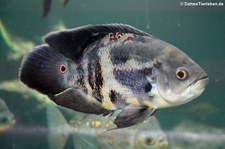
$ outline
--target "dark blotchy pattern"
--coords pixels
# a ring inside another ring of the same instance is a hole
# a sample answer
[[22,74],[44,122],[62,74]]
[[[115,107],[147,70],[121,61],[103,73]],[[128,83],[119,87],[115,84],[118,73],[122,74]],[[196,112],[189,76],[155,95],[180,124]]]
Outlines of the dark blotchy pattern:
[[[126,63],[129,59],[129,55],[125,55],[121,54],[121,56],[119,53],[115,53],[117,54],[111,55],[111,59],[112,63],[116,65],[121,64],[122,64]],[[115,58],[116,57],[118,58]]]
[[114,65],[123,64],[127,62],[128,60],[133,59],[136,61],[141,62],[149,62],[153,60],[154,59],[154,55],[150,53],[150,48],[142,44],[128,43],[130,44],[126,44],[118,45],[114,46],[110,51],[110,59]]
[[144,74],[145,76],[149,76],[152,75],[152,69],[154,68],[143,68],[145,69],[141,69],[140,72]]
[[114,90],[110,90],[109,96],[112,103],[116,103],[118,101],[122,101],[122,95],[117,92]]
[[[145,89],[147,84],[150,84],[146,77],[146,69],[140,69],[128,71],[122,70],[114,70],[113,73],[115,77],[116,80],[123,85],[129,88],[133,91],[133,93],[139,94],[143,94],[145,93]],[[150,67],[149,69],[151,69]]]
[[78,63],[77,66],[77,72],[79,76],[78,75],[77,85],[82,88],[85,93],[87,94],[88,92],[86,85],[85,87],[84,76],[84,70],[81,63]]
[[96,77],[95,81],[95,85],[96,85],[94,92],[92,93],[97,96],[96,97],[100,100],[101,100],[103,99],[102,90],[104,83],[104,82],[102,74],[102,70],[100,62],[100,58],[99,57],[96,63],[95,72],[95,79]]
[[95,76],[94,73],[94,69],[90,60],[89,58],[88,69],[88,78],[89,86],[90,84],[92,91],[95,87],[94,80],[95,79],[94,76]]
[[102,70],[101,65],[100,58],[97,52],[99,47],[97,45],[88,55],[88,61],[89,59],[88,66],[88,81],[90,85],[92,90],[92,94],[98,101],[102,102],[103,97],[102,93],[102,89],[104,84],[104,80],[102,74]]

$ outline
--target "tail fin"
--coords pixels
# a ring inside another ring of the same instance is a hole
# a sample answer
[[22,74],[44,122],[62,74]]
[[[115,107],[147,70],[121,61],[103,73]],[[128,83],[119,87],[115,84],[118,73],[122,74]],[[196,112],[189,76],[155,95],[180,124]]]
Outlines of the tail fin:
[[70,135],[72,131],[72,129],[71,128],[62,114],[54,105],[51,105],[47,106],[47,122],[49,129],[48,139],[49,149],[63,149],[67,140]]
[[45,44],[44,44],[34,48],[31,52],[24,56],[21,65],[19,72],[19,79],[29,87],[37,90],[44,94],[54,94],[58,93],[62,91],[66,88],[66,79],[67,75],[61,73],[60,70],[60,65],[65,64],[65,66],[67,65],[68,61],[68,59],[58,52],[49,46]]

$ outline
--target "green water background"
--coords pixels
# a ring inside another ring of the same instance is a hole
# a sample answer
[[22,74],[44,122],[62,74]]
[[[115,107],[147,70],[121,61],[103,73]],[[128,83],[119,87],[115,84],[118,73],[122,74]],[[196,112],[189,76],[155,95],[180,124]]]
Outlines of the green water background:
[[[223,129],[225,125],[224,106],[225,108],[225,41],[225,6],[221,7],[188,7],[180,6],[180,1],[174,0],[169,1],[163,0],[77,0],[70,0],[68,4],[64,9],[62,6],[62,1],[58,0],[53,0],[51,10],[46,18],[42,18],[42,1],[30,0],[0,0],[0,19],[11,34],[24,39],[33,41],[37,44],[43,43],[42,36],[49,32],[54,30],[55,25],[62,21],[67,28],[71,28],[88,24],[117,23],[124,23],[132,25],[174,45],[181,49],[197,62],[207,73],[210,79],[209,84],[205,92],[198,98],[186,104],[172,108],[162,109],[158,111],[156,115],[159,120],[161,125],[164,130],[169,130],[173,128],[180,122],[184,120],[189,120]],[[46,115],[44,109],[40,110],[36,107],[41,101],[29,100],[29,101],[23,99],[22,95],[8,91],[0,91],[0,97],[4,99],[13,113],[14,113],[17,119],[17,125],[26,126],[46,126]],[[45,137],[40,138],[37,134],[32,137],[19,137],[1,134],[0,142],[3,143],[3,148],[25,148],[46,147],[47,143]],[[0,81],[15,79],[18,77],[18,70],[20,62],[14,60],[10,61],[5,58],[11,49],[4,41],[0,35]],[[188,112],[192,107],[204,103],[218,109],[212,112],[206,109],[202,109],[192,112]],[[35,140],[38,140],[34,143],[29,143]],[[221,2],[225,2],[221,0],[216,2]],[[41,135],[45,136],[45,132]]]

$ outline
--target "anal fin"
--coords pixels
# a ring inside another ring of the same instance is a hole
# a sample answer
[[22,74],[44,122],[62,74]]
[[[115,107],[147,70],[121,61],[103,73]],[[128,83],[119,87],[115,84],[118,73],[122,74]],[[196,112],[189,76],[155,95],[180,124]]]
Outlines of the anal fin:
[[57,104],[67,108],[72,109],[76,111],[93,114],[103,114],[104,116],[107,115],[112,112],[112,111],[105,109],[102,107],[101,103],[96,102],[88,100],[86,95],[83,91],[78,88],[69,88],[60,93],[55,95],[50,94],[49,97],[50,98]]
[[156,112],[156,109],[154,108],[149,107],[145,106],[127,106],[119,113],[114,121],[114,124],[116,124],[117,128],[123,128],[131,126],[142,122],[152,115]]

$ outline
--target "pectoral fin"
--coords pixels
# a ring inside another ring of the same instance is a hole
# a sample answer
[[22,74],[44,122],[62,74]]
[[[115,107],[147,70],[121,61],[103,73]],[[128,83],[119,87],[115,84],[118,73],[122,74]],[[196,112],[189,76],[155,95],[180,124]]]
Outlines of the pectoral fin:
[[67,108],[72,109],[76,111],[93,114],[100,114],[107,115],[112,112],[112,111],[104,109],[101,105],[101,104],[96,101],[92,101],[88,100],[86,95],[83,91],[78,88],[69,88],[60,93],[55,95],[49,94],[51,95],[48,95],[50,99],[51,99],[57,104]]
[[155,113],[156,109],[154,108],[149,107],[145,106],[128,106],[124,108],[126,109],[121,110],[123,111],[119,113],[114,121],[114,124],[116,124],[117,128],[123,128],[131,126],[142,122]]

